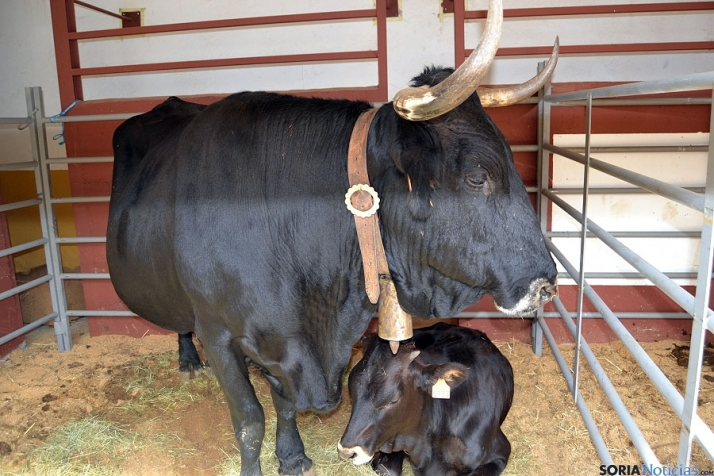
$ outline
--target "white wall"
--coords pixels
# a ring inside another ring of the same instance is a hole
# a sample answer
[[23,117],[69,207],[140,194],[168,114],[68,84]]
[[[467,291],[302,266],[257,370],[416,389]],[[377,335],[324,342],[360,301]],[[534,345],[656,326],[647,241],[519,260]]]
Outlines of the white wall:
[[[128,62],[167,61],[264,54],[373,48],[375,35],[373,22],[344,22],[336,27],[309,25],[273,28],[247,28],[228,32],[194,33],[187,35],[153,35],[137,38],[81,42],[82,66],[95,66]],[[85,79],[85,98],[182,95],[219,92],[225,93],[246,89],[294,89],[343,85],[357,86],[376,83],[376,64],[358,62],[332,67],[317,65],[236,69],[176,74],[168,73]],[[25,116],[24,86],[43,86],[47,114],[59,113],[59,103],[49,7],[49,0],[1,0],[0,9],[0,116]],[[588,21],[570,17],[519,20],[507,19],[501,44],[506,47],[550,45],[558,34],[562,45],[623,42],[714,41],[714,13],[695,12],[682,14],[651,14],[636,16],[605,15]],[[402,0],[400,4],[401,17],[388,20],[389,93],[390,97],[426,64],[453,65],[453,16],[440,14],[441,0]],[[330,10],[372,8],[373,0],[138,0],[90,0],[93,4],[116,12],[120,8],[145,8],[146,24]],[[657,79],[714,70],[714,54],[684,52],[671,54],[634,54],[561,57],[553,82],[626,81]],[[540,58],[498,58],[486,82],[499,84],[522,82],[532,75]],[[79,30],[118,27],[118,20],[76,6]],[[581,3],[573,0],[505,0],[505,8],[572,5]],[[467,25],[466,47],[476,46],[482,22]],[[485,8],[487,0],[469,0],[469,9]],[[587,0],[591,4],[632,3],[625,0]]]

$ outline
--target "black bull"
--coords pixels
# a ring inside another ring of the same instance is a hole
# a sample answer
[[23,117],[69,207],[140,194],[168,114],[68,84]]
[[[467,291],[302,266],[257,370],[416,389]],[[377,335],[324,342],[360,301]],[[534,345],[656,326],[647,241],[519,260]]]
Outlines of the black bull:
[[[114,132],[115,163],[107,238],[107,254],[112,282],[122,300],[136,313],[162,327],[182,333],[197,331],[226,396],[242,458],[242,474],[260,474],[259,454],[264,432],[264,414],[248,379],[248,363],[257,364],[270,383],[278,420],[276,452],[282,474],[309,474],[313,462],[306,456],[295,422],[295,410],[331,411],[341,399],[341,378],[350,358],[352,345],[362,336],[376,310],[367,298],[354,221],[345,206],[345,192],[349,188],[346,161],[349,138],[357,117],[371,106],[363,102],[298,98],[275,93],[238,93],[206,107],[171,98],[144,115],[127,120]],[[379,218],[387,259],[401,305],[408,313],[422,318],[452,316],[490,292],[500,309],[513,314],[530,312],[555,292],[556,267],[546,249],[531,203],[515,167],[507,141],[483,109],[476,94],[443,116],[421,122],[404,121],[389,104],[381,107],[370,127],[367,144],[367,169],[372,184],[381,198]],[[431,84],[446,76],[444,71],[428,70],[416,81]]]

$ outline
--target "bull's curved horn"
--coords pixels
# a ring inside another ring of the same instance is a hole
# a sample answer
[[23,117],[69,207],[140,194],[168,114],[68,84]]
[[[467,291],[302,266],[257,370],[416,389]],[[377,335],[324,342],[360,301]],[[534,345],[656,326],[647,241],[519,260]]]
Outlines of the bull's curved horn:
[[551,76],[556,66],[559,52],[559,41],[557,36],[555,42],[551,56],[543,69],[536,76],[521,84],[502,88],[494,88],[478,87],[477,91],[481,104],[485,107],[495,107],[511,105],[531,96],[545,84]]
[[396,93],[393,101],[393,105],[397,113],[403,118],[413,121],[423,121],[439,116],[451,110],[463,102],[474,92],[489,69],[497,51],[502,29],[503,17],[502,0],[490,0],[487,20],[484,31],[477,47],[460,67],[442,82],[432,87],[406,88]]

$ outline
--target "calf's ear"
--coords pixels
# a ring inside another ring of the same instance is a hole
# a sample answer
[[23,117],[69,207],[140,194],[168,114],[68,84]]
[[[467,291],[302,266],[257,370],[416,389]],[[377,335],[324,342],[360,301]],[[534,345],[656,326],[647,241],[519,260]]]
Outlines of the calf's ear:
[[451,362],[444,364],[431,364],[425,365],[419,370],[418,387],[426,392],[430,394],[433,386],[439,379],[443,379],[448,385],[451,390],[455,389],[465,381],[468,375],[469,368],[459,363]]

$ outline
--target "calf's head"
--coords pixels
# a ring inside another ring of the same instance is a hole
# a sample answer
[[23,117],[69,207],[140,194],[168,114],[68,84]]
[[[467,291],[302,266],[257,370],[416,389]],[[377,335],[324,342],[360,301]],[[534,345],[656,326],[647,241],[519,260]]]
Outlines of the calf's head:
[[350,421],[338,445],[338,450],[340,457],[357,465],[369,463],[377,452],[389,453],[413,449],[420,446],[421,431],[431,416],[432,387],[442,378],[453,391],[467,378],[469,369],[463,365],[453,362],[430,364],[422,361],[419,357],[420,351],[411,343],[402,345],[396,355],[392,354],[387,342],[374,336],[365,340],[365,355],[349,375],[349,393],[353,406]]

